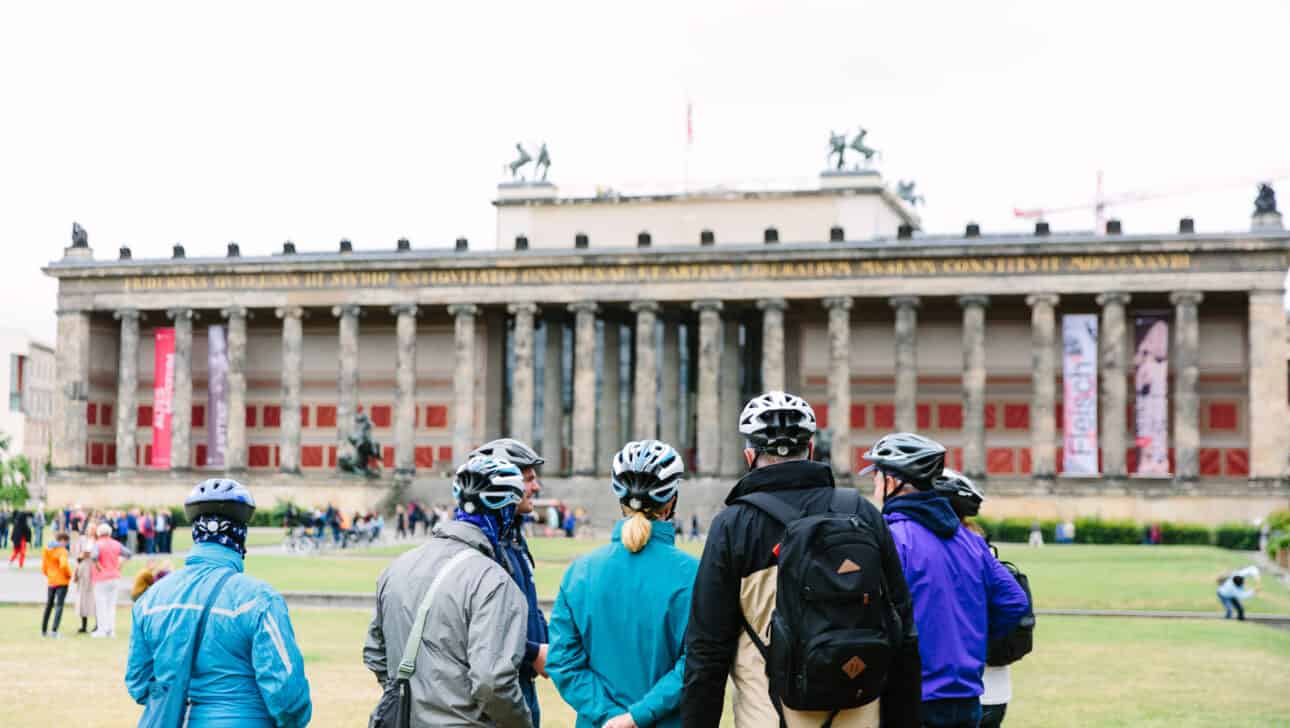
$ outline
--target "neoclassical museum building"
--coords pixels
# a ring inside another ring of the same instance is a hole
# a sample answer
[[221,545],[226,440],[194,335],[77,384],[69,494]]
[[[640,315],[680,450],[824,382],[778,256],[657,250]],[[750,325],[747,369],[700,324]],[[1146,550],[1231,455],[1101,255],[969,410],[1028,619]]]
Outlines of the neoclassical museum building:
[[[177,247],[169,260],[96,255],[83,230],[45,272],[58,280],[57,381],[50,502],[173,504],[205,473],[230,473],[249,482],[262,502],[375,506],[400,482],[422,500],[447,501],[449,475],[469,448],[500,434],[532,441],[546,457],[544,494],[606,514],[613,508],[604,477],[614,452],[628,439],[657,437],[678,445],[690,471],[680,510],[709,517],[745,469],[736,418],[746,397],[772,387],[798,392],[815,405],[836,474],[852,480],[867,446],[886,430],[917,430],[946,443],[951,465],[982,480],[989,514],[1050,517],[1083,515],[1212,522],[1257,516],[1290,501],[1285,280],[1290,239],[1275,213],[1262,208],[1249,230],[1202,234],[1185,218],[1174,232],[1131,234],[1113,220],[1099,233],[1066,234],[1039,223],[1031,234],[994,235],[971,224],[959,235],[924,234],[916,211],[872,172],[849,172],[790,189],[716,189],[679,194],[562,196],[552,183],[508,183],[497,190],[497,244],[424,247],[401,240],[382,248],[298,250],[290,242],[272,256],[242,256],[234,243],[218,257]],[[341,471],[360,412],[371,423],[374,478]]]

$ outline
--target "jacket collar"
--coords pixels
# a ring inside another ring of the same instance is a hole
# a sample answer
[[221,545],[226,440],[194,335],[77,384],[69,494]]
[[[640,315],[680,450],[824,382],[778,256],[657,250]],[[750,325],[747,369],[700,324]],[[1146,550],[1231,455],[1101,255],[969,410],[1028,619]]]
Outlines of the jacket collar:
[[492,544],[485,533],[476,525],[462,521],[441,521],[435,528],[434,532],[437,537],[447,538],[461,542],[483,553],[491,558],[496,558]]
[[882,512],[891,521],[912,520],[930,531],[940,538],[945,539],[952,537],[958,529],[960,523],[948,500],[934,491],[921,491],[889,499],[885,502]]
[[806,460],[795,460],[762,467],[750,472],[738,481],[727,497],[725,503],[730,506],[735,500],[751,493],[821,488],[835,486],[831,468],[828,464]]
[[201,565],[227,568],[231,568],[240,573],[244,571],[244,561],[243,557],[231,549],[215,543],[196,543],[194,544],[184,564],[191,566],[197,566]]
[[[668,545],[674,545],[676,532],[675,525],[670,521],[657,520],[652,523],[649,539],[649,543],[659,542]],[[624,525],[628,519],[621,519],[615,524],[611,539],[615,543],[621,543],[621,533]]]

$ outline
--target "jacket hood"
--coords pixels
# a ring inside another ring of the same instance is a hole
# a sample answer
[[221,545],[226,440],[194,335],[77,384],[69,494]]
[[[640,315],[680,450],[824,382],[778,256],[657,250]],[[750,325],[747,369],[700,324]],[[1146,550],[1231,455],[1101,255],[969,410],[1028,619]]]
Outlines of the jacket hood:
[[947,500],[931,490],[898,497],[886,501],[883,508],[883,516],[894,516],[891,521],[906,519],[914,521],[931,531],[941,539],[952,538],[961,523]]
[[794,460],[758,468],[750,472],[738,481],[725,500],[726,505],[731,505],[737,499],[754,492],[769,492],[827,487],[831,488],[835,485],[831,468],[828,464],[806,460]]
[[244,571],[244,561],[242,556],[232,549],[213,542],[194,544],[185,561],[186,565],[193,566],[204,565],[231,568],[240,573]]
[[457,540],[483,553],[491,558],[496,558],[496,554],[489,538],[478,526],[464,521],[442,521],[435,527],[434,532],[436,536]]

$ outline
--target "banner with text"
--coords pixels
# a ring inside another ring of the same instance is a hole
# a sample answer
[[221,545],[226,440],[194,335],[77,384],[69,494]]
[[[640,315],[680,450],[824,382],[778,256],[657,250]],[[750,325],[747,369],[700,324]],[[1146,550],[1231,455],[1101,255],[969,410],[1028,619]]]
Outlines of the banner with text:
[[206,425],[207,433],[207,466],[218,467],[225,466],[224,457],[227,440],[228,415],[226,398],[228,362],[225,329],[222,325],[211,325],[208,330],[208,400],[207,407],[208,417]]
[[1090,314],[1063,315],[1062,328],[1064,358],[1063,363],[1063,473],[1069,475],[1098,475],[1098,316]]
[[1144,315],[1135,317],[1135,444],[1137,452],[1137,473],[1148,475],[1168,475],[1170,471],[1168,452],[1168,372],[1169,326],[1168,319],[1161,315]]
[[170,464],[172,407],[174,386],[175,333],[173,328],[155,328],[154,362],[153,427],[151,467],[155,469],[170,469]]

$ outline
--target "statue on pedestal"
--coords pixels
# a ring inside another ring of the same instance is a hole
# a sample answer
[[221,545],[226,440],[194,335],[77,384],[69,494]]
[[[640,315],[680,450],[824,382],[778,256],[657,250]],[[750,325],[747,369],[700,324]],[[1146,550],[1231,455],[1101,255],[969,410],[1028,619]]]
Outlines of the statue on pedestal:
[[1255,202],[1255,215],[1274,214],[1278,214],[1275,192],[1270,183],[1260,183],[1258,193]]
[[[830,161],[836,155],[835,171],[842,172],[846,169],[845,154],[848,149],[855,151],[863,157],[865,169],[867,169],[878,152],[865,144],[864,140],[868,133],[866,129],[860,127],[855,137],[848,143],[846,133],[830,132],[830,148],[829,155]],[[852,169],[859,171],[861,165],[855,165]]]
[[845,165],[845,154],[847,146],[846,135],[834,132],[830,132],[830,146],[829,157],[837,156],[837,160],[835,169],[839,171],[843,170]]
[[338,467],[342,472],[363,475],[368,478],[378,478],[381,470],[381,446],[372,436],[372,422],[366,413],[360,412],[355,415],[356,430],[348,435],[348,440],[354,449],[353,455],[347,454],[341,456],[338,461]]
[[849,147],[863,156],[866,169],[878,151],[865,145],[864,140],[868,133],[866,129],[860,127],[857,134],[850,144]]
[[518,157],[508,165],[512,180],[518,179],[524,179],[518,174],[521,169],[532,161],[531,155],[523,148],[522,144],[517,142],[515,146],[518,153]]
[[72,247],[80,248],[84,248],[88,247],[88,235],[85,229],[74,221],[72,235]]
[[915,192],[916,183],[911,180],[908,181],[902,180],[897,182],[897,196],[911,205],[915,207],[925,203],[925,199],[922,195]]
[[534,164],[534,177],[537,178],[538,170],[541,170],[540,181],[546,181],[551,161],[546,143],[544,141],[540,147],[537,158]]

